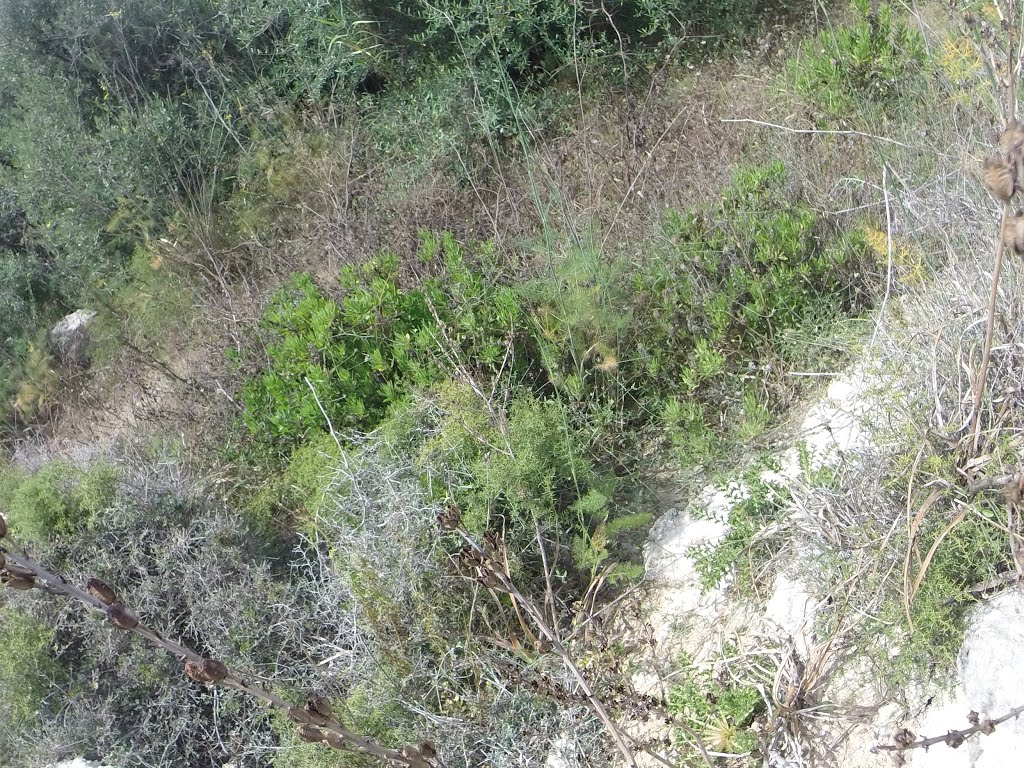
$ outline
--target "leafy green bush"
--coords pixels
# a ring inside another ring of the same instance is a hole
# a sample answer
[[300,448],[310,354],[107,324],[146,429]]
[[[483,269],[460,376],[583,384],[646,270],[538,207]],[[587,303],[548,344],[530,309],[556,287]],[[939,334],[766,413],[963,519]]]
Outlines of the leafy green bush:
[[[751,371],[799,364],[800,350],[785,341],[793,329],[822,334],[840,317],[858,312],[869,303],[873,270],[866,245],[858,233],[840,234],[834,224],[817,216],[790,185],[784,165],[740,169],[720,200],[702,210],[668,213],[663,232],[673,245],[643,262],[608,264],[586,253],[562,260],[544,280],[525,289],[533,306],[536,340],[551,386],[587,414],[581,418],[595,430],[594,450],[605,451],[609,461],[635,451],[623,435],[639,435],[660,416],[682,460],[690,464],[706,460],[727,437],[748,439],[763,429],[768,410],[778,408],[793,393],[787,388],[772,389],[772,378],[765,376],[758,391],[749,384]],[[599,425],[615,425],[614,433]]]
[[[932,674],[934,669],[948,670],[953,668],[964,637],[967,611],[979,599],[969,591],[978,585],[989,581],[1013,567],[1001,527],[1003,514],[997,504],[980,504],[981,517],[970,514],[950,531],[938,548],[911,606],[912,631],[909,636],[895,638],[902,646],[899,656],[891,665],[898,676]],[[922,553],[927,552],[935,538],[947,526],[947,520],[937,515],[922,527],[918,547]],[[897,627],[906,627],[905,605],[901,594],[886,605],[881,621],[889,620]]]
[[814,40],[807,43],[801,54],[790,61],[789,70],[795,86],[800,93],[823,109],[826,117],[833,120],[848,119],[862,103],[876,104],[885,112],[906,101],[926,63],[926,59],[923,36],[901,19],[894,19],[891,5],[882,4],[874,11],[870,0],[855,0],[854,7],[857,19],[851,26],[823,32]]
[[721,683],[711,672],[694,669],[689,659],[684,657],[680,666],[687,671],[685,678],[670,689],[668,697],[668,709],[670,713],[683,719],[688,727],[700,735],[705,746],[713,752],[740,754],[757,750],[757,737],[749,728],[755,715],[763,706],[761,695],[756,688],[742,686],[734,683]]
[[5,726],[0,733],[5,733],[33,727],[46,690],[46,678],[54,673],[52,653],[53,632],[12,606],[4,606],[0,613],[0,646],[4,651],[0,656],[0,688],[3,692],[0,709],[3,713]]
[[[328,427],[328,421],[340,432],[373,429],[392,405],[401,401],[414,387],[425,387],[443,378],[445,370],[464,364],[466,373],[495,372],[501,367],[507,340],[515,347],[522,344],[509,334],[523,325],[523,311],[513,292],[486,279],[482,272],[469,266],[459,245],[448,235],[439,243],[425,235],[421,258],[428,263],[441,258],[445,278],[427,280],[421,288],[403,289],[398,285],[398,260],[386,254],[359,268],[347,267],[342,274],[343,296],[339,303],[322,295],[307,275],[298,275],[274,297],[263,318],[263,328],[272,335],[267,348],[269,369],[247,382],[242,392],[245,423],[261,448],[281,455]],[[529,357],[520,350],[519,361]]]
[[112,503],[118,478],[117,470],[110,465],[98,464],[84,470],[63,462],[52,462],[33,473],[24,473],[10,467],[3,469],[3,480],[0,484],[0,503],[6,508],[12,534],[22,540],[45,543],[55,536],[66,536],[91,526],[97,516]]

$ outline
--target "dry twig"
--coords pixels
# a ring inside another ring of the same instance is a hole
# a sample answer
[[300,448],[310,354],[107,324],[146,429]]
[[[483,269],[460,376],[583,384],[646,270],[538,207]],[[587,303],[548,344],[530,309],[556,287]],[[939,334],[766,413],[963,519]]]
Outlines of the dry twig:
[[[99,580],[91,579],[86,590],[80,589],[22,554],[0,547],[0,580],[5,586],[24,591],[35,589],[76,600],[94,612],[103,614],[110,625],[142,637],[152,644],[184,660],[184,674],[193,680],[208,685],[221,685],[241,691],[283,712],[299,726],[298,736],[305,741],[320,743],[335,749],[353,751],[378,757],[391,765],[409,768],[430,768],[434,753],[433,746],[426,742],[417,746],[407,746],[399,750],[390,749],[359,735],[342,725],[324,700],[313,699],[304,707],[299,707],[261,686],[257,685],[219,660],[203,657],[188,647],[165,637],[158,631],[147,626],[119,600],[113,588]],[[0,515],[0,538],[7,532],[7,524]]]

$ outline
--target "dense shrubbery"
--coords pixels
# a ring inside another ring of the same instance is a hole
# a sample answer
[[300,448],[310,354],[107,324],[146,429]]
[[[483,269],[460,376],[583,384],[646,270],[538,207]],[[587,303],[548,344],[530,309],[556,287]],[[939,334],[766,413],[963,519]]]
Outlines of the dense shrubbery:
[[165,235],[180,210],[218,220],[210,226],[227,249],[266,229],[269,203],[250,171],[268,136],[277,136],[294,115],[321,108],[356,114],[378,152],[404,154],[426,163],[501,136],[523,136],[524,120],[535,130],[555,123],[566,89],[547,88],[563,79],[577,89],[579,69],[619,85],[685,39],[727,40],[758,21],[759,6],[747,0],[718,0],[712,4],[681,0],[629,0],[588,8],[559,0],[503,4],[359,2],[351,4],[275,2],[180,0],[167,4],[130,0],[114,9],[90,0],[11,0],[0,7],[0,27],[7,38],[0,48],[0,192],[19,212],[17,223],[0,216],[0,248],[13,250],[16,269],[0,254],[0,304],[20,309],[0,356],[5,381],[21,378],[27,340],[62,309],[85,302],[100,306],[134,277],[125,267],[141,246]]
[[801,56],[791,60],[790,74],[798,91],[824,111],[824,117],[832,121],[849,119],[859,106],[868,105],[888,115],[894,109],[903,108],[925,66],[924,37],[901,18],[894,18],[892,7],[882,3],[876,8],[867,0],[856,0],[854,7],[858,18],[853,25],[823,32],[816,39],[806,43]]
[[432,276],[419,281],[399,278],[395,258],[386,256],[343,274],[340,298],[329,298],[302,274],[274,297],[264,316],[266,367],[243,386],[244,420],[251,434],[247,455],[267,467],[286,467],[281,479],[267,482],[249,505],[264,525],[275,516],[318,509],[315,457],[333,454],[337,446],[321,437],[331,428],[344,444],[354,434],[379,428],[397,456],[411,457],[434,494],[458,506],[471,531],[502,530],[517,557],[530,558],[537,523],[567,539],[567,567],[584,574],[620,560],[613,573],[628,574],[628,533],[648,519],[633,513],[625,492],[638,468],[657,458],[649,442],[666,425],[681,459],[690,465],[709,461],[726,444],[751,438],[764,428],[768,414],[792,397],[792,385],[775,382],[769,372],[800,363],[798,347],[787,343],[787,333],[797,329],[825,333],[837,319],[866,307],[872,279],[867,249],[860,236],[839,234],[796,196],[781,164],[739,172],[717,205],[668,217],[663,228],[669,245],[645,261],[603,261],[579,251],[552,261],[550,274],[522,284],[503,277],[489,245],[463,249],[450,237],[424,236],[419,267]]

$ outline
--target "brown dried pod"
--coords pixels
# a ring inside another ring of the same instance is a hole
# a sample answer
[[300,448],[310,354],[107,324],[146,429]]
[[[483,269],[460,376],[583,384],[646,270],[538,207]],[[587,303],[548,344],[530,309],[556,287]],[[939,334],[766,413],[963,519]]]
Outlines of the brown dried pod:
[[302,710],[307,716],[303,719],[316,726],[324,726],[329,724],[330,718],[323,716],[318,712],[307,707]]
[[968,722],[972,725],[978,725],[979,723],[980,716],[978,712],[974,710],[972,710],[968,713],[967,718]]
[[33,589],[36,585],[35,578],[27,578],[20,576],[7,573],[1,580],[4,585],[12,589],[20,591],[27,591]]
[[448,531],[452,531],[457,529],[461,522],[461,511],[453,504],[448,503],[444,511],[437,513],[436,518],[437,525],[441,530]]
[[908,729],[902,728],[895,733],[893,737],[894,743],[899,746],[905,747],[913,743],[916,737],[915,734]]
[[404,759],[409,768],[431,768],[421,754],[418,748],[414,746],[406,746],[401,749],[400,754]]
[[342,750],[346,749],[345,740],[341,735],[330,731],[325,731],[322,743],[323,743],[332,748],[338,750]]
[[494,574],[485,570],[479,574],[478,579],[482,585],[490,589],[501,589],[501,584]]
[[483,557],[478,553],[476,549],[469,545],[465,545],[459,551],[459,558],[462,564],[469,568],[482,566],[483,562]]
[[1009,218],[1007,221],[1003,236],[1005,246],[1012,249],[1018,254],[1024,254],[1024,216],[1017,215]]
[[432,742],[424,740],[419,743],[418,748],[420,753],[425,759],[430,760],[434,759],[438,753],[436,747]]
[[299,723],[305,724],[309,724],[313,723],[311,714],[306,709],[298,707],[291,707],[286,711],[291,719]]
[[109,623],[123,630],[130,630],[134,629],[138,626],[139,622],[138,618],[132,612],[119,602],[115,602],[107,607],[107,618]]
[[1000,136],[999,141],[999,146],[1004,155],[1008,156],[1021,153],[1024,148],[1024,131],[1016,120],[1010,120]]
[[5,563],[3,570],[5,573],[11,576],[24,579],[35,579],[35,573],[30,569],[11,563]]
[[218,683],[228,677],[229,671],[225,665],[215,659],[204,658],[200,663],[192,660],[187,660],[185,666],[185,674],[189,677],[197,682],[208,684]]
[[320,696],[310,696],[307,702],[307,711],[314,711],[326,718],[331,718],[335,716],[330,702],[327,698]]
[[212,682],[220,682],[227,678],[230,672],[226,665],[215,659],[208,658],[203,660],[202,665],[202,670]]
[[319,744],[323,742],[325,738],[325,733],[318,728],[308,725],[300,725],[297,730],[297,734],[300,740],[309,743]]
[[0,513],[0,538],[4,538],[7,534],[8,529],[6,521],[3,515]]
[[90,578],[86,586],[86,591],[91,595],[106,605],[109,606],[120,601],[113,589],[106,583],[98,579]]
[[1012,198],[1015,190],[1014,177],[1010,167],[996,158],[989,157],[984,160],[984,182],[987,188],[994,198],[1001,201],[1006,201]]

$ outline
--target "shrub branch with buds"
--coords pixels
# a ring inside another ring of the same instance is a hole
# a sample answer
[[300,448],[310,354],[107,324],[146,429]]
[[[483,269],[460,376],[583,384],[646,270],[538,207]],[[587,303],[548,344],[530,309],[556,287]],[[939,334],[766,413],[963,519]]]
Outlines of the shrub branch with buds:
[[[254,683],[219,660],[205,657],[142,623],[132,610],[123,604],[112,587],[99,579],[90,579],[83,590],[25,556],[0,545],[0,584],[21,591],[37,590],[74,599],[93,611],[102,614],[113,627],[141,636],[151,643],[184,660],[184,674],[193,681],[209,686],[221,685],[243,692],[284,713],[298,725],[298,737],[304,741],[321,744],[334,749],[349,750],[378,757],[390,765],[411,768],[431,768],[437,752],[430,742],[406,746],[398,750],[385,747],[346,728],[339,720],[326,699],[312,696],[303,707],[298,707],[280,696]],[[7,523],[0,514],[0,539],[7,536]]]

